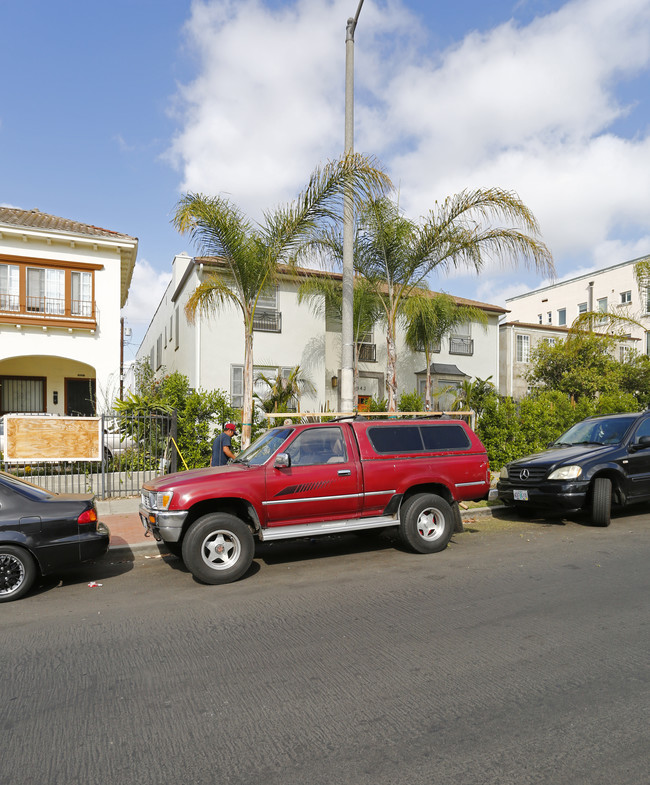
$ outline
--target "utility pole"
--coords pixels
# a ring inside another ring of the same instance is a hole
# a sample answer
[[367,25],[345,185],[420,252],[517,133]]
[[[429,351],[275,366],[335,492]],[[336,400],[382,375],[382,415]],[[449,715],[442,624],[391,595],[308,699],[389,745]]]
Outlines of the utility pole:
[[[357,410],[354,399],[354,340],[353,317],[354,275],[354,223],[353,196],[349,185],[344,195],[343,256],[342,307],[341,387],[341,411],[348,412]],[[346,26],[345,112],[345,155],[354,153],[354,34],[364,0],[360,0],[355,16],[348,19]]]

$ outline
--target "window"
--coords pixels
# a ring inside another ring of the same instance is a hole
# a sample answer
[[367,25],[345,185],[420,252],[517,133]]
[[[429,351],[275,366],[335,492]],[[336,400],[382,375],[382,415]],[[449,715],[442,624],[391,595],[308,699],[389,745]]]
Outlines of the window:
[[243,366],[232,365],[231,368],[231,381],[230,385],[231,405],[234,408],[243,408],[243,393],[244,389],[243,374]]
[[620,295],[620,304],[630,304],[631,302],[631,290],[627,290],[629,291],[621,292]]
[[538,323],[541,324],[543,323],[543,316],[540,312],[540,314],[538,314]]
[[57,269],[27,268],[27,312],[34,312],[60,315],[65,313],[65,271]]
[[255,313],[253,319],[253,330],[267,332],[282,332],[282,316],[278,309],[278,290],[276,286],[266,291],[262,292],[258,298]]
[[547,313],[547,322],[548,324],[552,324],[552,312],[550,311],[548,312]]
[[155,355],[155,349],[153,346],[150,351],[149,363],[152,370],[154,370],[155,366],[154,367]]
[[[599,298],[597,301],[597,311],[600,313],[608,313],[608,298],[606,297],[604,298]],[[602,323],[606,321],[604,318],[599,319],[599,323]]]
[[330,427],[326,428],[318,428],[302,431],[285,451],[291,458],[291,467],[307,466],[340,463],[346,463],[347,456],[343,434],[340,427]]
[[358,360],[362,362],[376,362],[376,346],[374,340],[374,328],[358,338],[357,347]]
[[1,401],[0,408],[2,413],[12,412],[25,413],[40,413],[45,411],[45,379],[41,377],[13,377],[5,376],[0,378]]
[[421,427],[421,431],[425,450],[467,449],[470,445],[470,441],[465,431],[462,426],[453,424],[443,424],[445,425],[425,426]]
[[179,349],[179,309],[177,306],[175,316],[175,349]]
[[469,321],[457,326],[450,331],[449,340],[449,354],[473,355],[473,341],[471,338],[471,325]]
[[586,313],[587,311],[587,303],[585,302],[583,303],[579,303],[578,306],[578,314]]
[[156,364],[155,368],[156,370],[160,368],[162,364],[162,333],[158,338],[156,344]]
[[73,272],[71,274],[71,313],[77,316],[92,317],[92,274],[88,272]]
[[558,325],[561,326],[566,326],[566,308],[563,308],[558,310]]
[[635,354],[635,351],[633,347],[624,345],[619,346],[619,358],[621,363],[630,362],[633,358]]
[[650,355],[650,332],[646,332],[645,334],[646,338],[646,342],[645,351],[647,355]]
[[7,311],[18,311],[20,307],[19,296],[19,267],[15,265],[0,264],[0,310]]
[[527,335],[516,335],[516,362],[527,363],[530,361],[530,337]]
[[376,452],[381,454],[388,453],[408,453],[421,452],[423,449],[423,445],[419,427],[414,425],[406,426],[392,426],[372,427],[368,429],[368,437]]
[[644,301],[645,313],[650,313],[650,287],[646,287],[644,291]]

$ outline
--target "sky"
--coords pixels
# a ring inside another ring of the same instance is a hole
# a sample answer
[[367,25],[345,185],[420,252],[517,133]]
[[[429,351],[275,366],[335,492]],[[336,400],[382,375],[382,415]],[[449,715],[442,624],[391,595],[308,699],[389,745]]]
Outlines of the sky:
[[[124,359],[132,359],[170,279],[172,258],[179,252],[199,253],[170,223],[177,201],[187,191],[226,196],[256,221],[266,209],[290,201],[303,189],[314,167],[341,155],[344,143],[345,27],[359,0],[112,0],[111,4],[76,0],[0,0],[0,69],[0,204],[45,212],[136,236],[140,241],[135,271],[123,317],[133,332]],[[516,192],[536,216],[560,280],[650,253],[650,0],[468,0],[461,4],[421,0],[364,0],[355,36],[355,150],[378,158],[394,182],[404,214],[417,220],[444,198],[468,188],[497,187]],[[524,267],[488,265],[481,274],[458,273],[429,280],[432,289],[495,304],[550,282]]]

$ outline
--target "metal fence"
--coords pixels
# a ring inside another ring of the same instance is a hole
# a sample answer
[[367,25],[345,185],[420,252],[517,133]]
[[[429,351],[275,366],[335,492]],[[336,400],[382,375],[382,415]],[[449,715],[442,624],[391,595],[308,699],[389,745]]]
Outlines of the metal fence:
[[91,492],[101,499],[112,497],[137,495],[143,482],[157,475],[177,470],[177,453],[173,446],[177,437],[176,412],[170,415],[164,414],[130,415],[110,413],[101,417],[101,461],[31,461],[27,464],[6,461],[0,452],[0,470],[19,476],[55,493],[80,493]]

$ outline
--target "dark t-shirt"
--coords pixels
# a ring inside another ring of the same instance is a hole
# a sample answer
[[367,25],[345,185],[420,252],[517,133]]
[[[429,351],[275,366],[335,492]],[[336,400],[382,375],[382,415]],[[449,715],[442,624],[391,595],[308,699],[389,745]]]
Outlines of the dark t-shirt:
[[227,464],[229,459],[227,455],[224,452],[224,447],[231,447],[231,436],[224,432],[214,439],[212,447],[212,453],[211,466],[219,466]]

